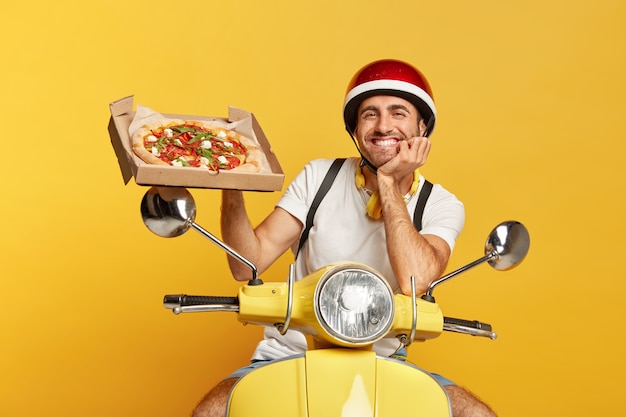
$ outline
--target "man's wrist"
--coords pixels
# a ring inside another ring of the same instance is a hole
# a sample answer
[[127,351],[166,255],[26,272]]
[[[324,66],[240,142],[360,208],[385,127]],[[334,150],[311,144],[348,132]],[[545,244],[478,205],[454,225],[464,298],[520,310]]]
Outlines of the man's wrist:
[[243,202],[243,192],[240,190],[223,189],[222,192],[222,209],[235,206],[240,206]]
[[377,182],[380,195],[381,194],[386,192],[390,190],[395,190],[399,192],[399,185],[395,179],[392,175],[379,172],[377,175]]

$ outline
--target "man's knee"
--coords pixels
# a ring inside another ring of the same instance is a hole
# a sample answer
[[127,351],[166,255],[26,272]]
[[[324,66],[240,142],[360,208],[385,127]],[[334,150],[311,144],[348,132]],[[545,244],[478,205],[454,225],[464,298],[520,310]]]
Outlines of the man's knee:
[[450,399],[453,417],[496,417],[496,415],[490,407],[473,394],[463,388],[456,385],[447,385],[445,388]]
[[232,388],[238,379],[239,378],[230,378],[223,380],[219,383],[205,395],[196,407],[193,413],[192,417],[224,417],[226,412],[226,407],[229,395]]

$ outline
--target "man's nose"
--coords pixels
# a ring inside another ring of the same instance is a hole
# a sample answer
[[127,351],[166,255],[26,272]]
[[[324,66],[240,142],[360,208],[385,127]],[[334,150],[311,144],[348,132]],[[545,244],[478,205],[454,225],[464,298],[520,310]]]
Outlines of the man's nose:
[[378,126],[377,124],[378,130],[382,133],[388,133],[392,131],[393,129],[393,121],[390,115],[381,114],[378,120]]

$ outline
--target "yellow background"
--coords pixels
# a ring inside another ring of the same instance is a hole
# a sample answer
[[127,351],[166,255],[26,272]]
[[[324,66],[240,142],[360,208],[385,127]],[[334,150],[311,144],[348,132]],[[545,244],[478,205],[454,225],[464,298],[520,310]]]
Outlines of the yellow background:
[[[410,348],[412,360],[472,388],[503,416],[623,415],[625,289],[624,276],[624,146],[626,5],[622,0],[576,1],[417,1],[399,2],[331,0],[311,1],[118,1],[38,0],[31,2],[6,1],[2,4],[0,98],[2,157],[0,328],[0,415],[185,416],[207,389],[231,370],[246,362],[261,330],[239,325],[232,313],[173,315],[161,307],[162,294],[181,292],[232,296],[237,289],[220,250],[194,232],[174,240],[155,237],[142,225],[138,207],[145,189],[131,182],[125,187],[107,133],[108,103],[131,94],[137,102],[167,113],[225,115],[230,104],[256,113],[290,181],[310,158],[354,155],[353,147],[341,124],[341,107],[346,84],[355,71],[369,60],[391,57],[413,62],[430,78],[439,112],[431,156],[423,174],[457,194],[467,206],[467,223],[450,264],[450,270],[481,256],[486,235],[501,220],[518,219],[530,229],[532,244],[526,263],[508,273],[497,272],[484,265],[442,287],[435,294],[447,315],[491,322],[500,335],[497,342],[448,333],[436,341]],[[218,232],[219,191],[195,190],[199,225]],[[247,200],[255,224],[272,208],[280,193],[247,193]],[[263,278],[283,280],[291,257],[285,256]],[[176,259],[192,260],[183,268]]]

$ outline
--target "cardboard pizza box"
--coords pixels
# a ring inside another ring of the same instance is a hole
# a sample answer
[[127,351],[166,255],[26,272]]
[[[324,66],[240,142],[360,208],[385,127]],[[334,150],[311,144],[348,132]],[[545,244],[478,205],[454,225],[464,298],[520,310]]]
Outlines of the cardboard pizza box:
[[[191,115],[171,114],[162,114],[166,117],[194,120],[200,120],[230,122],[241,121],[249,117],[249,123],[241,124],[252,130],[265,155],[270,169],[260,173],[220,171],[216,174],[199,168],[181,167],[148,164],[139,158],[132,150],[132,144],[130,139],[129,128],[135,114],[133,103],[134,97],[129,96],[113,102],[109,104],[111,116],[108,127],[110,138],[118,160],[125,185],[134,177],[137,185],[179,186],[193,188],[236,189],[252,191],[278,191],[282,189],[284,178],[284,173],[273,151],[254,114],[234,107],[229,107],[228,118]],[[237,128],[238,133],[250,137],[250,132],[241,131]]]

